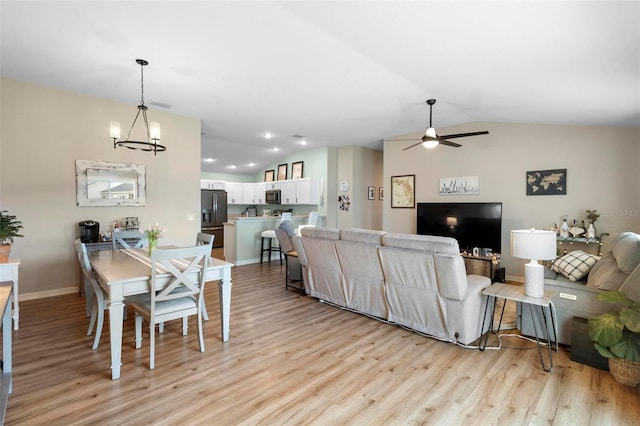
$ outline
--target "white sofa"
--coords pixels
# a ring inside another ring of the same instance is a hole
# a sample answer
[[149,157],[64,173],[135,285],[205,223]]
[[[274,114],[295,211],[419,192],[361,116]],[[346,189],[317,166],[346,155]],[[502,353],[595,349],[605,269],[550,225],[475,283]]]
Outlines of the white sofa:
[[450,238],[419,235],[395,234],[363,229],[306,228],[301,230],[301,235],[292,239],[298,253],[304,276],[306,290],[309,295],[324,301],[397,324],[445,341],[468,344],[480,338],[485,302],[480,292],[491,284],[490,278],[467,274],[456,239]]
[[[604,254],[591,269],[586,277],[578,281],[572,281],[562,275],[547,269],[545,273],[545,291],[550,291],[555,294],[552,301],[556,309],[558,328],[558,341],[562,344],[571,345],[571,327],[574,317],[589,318],[612,310],[612,304],[598,301],[596,296],[604,290],[622,290],[629,298],[640,303],[640,235],[632,232],[624,232],[611,239],[611,251]],[[518,309],[517,316],[517,328],[525,335],[534,336],[534,329],[532,319],[528,309]]]

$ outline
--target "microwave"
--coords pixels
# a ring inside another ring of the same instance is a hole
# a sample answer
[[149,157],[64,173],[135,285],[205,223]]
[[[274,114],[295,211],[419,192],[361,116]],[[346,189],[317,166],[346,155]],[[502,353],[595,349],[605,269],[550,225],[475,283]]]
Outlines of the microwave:
[[273,189],[275,190],[266,190],[265,195],[265,200],[267,204],[281,204],[281,190],[277,189]]

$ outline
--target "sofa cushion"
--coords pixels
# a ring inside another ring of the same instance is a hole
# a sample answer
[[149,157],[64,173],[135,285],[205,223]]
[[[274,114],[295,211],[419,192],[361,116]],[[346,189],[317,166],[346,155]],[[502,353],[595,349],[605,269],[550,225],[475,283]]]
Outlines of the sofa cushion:
[[631,273],[637,266],[640,262],[640,235],[630,232],[624,232],[615,237],[612,248],[613,256],[617,262],[618,268],[627,274]]
[[551,267],[552,270],[561,274],[565,277],[572,281],[577,281],[587,275],[591,269],[600,258],[600,257],[579,250],[575,250],[561,257],[554,262]]
[[319,238],[333,240],[340,240],[340,230],[336,228],[325,228],[309,227],[305,227],[300,230],[302,236],[305,237]]
[[587,287],[605,290],[618,290],[622,284],[626,279],[628,275],[619,269],[612,252],[607,252],[602,257],[592,268],[589,274],[587,282]]
[[384,231],[350,228],[346,228],[341,230],[340,235],[341,240],[350,241],[360,243],[368,244],[372,244],[377,246],[382,244],[382,237],[385,233]]
[[291,237],[294,235],[295,227],[292,221],[288,220],[284,220],[279,224],[278,229],[285,231],[288,236]]
[[382,242],[383,246],[393,247],[417,250],[429,252],[433,254],[441,254],[460,255],[458,243],[454,238],[446,237],[422,235],[414,235],[387,233],[382,238]]

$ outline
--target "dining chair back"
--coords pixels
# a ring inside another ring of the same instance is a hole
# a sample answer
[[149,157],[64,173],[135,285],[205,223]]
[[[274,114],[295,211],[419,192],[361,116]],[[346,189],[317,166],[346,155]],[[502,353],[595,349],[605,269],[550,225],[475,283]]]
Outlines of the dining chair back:
[[148,247],[148,239],[145,232],[140,231],[121,231],[117,232],[112,232],[112,249],[115,250],[121,248],[128,249],[133,248],[137,248]]
[[198,234],[197,232],[196,242],[196,246],[204,245],[208,245],[212,250],[215,236],[215,235],[199,232]]
[[85,297],[92,297],[92,303],[91,308],[92,310],[90,322],[87,332],[87,336],[91,336],[95,324],[96,327],[94,341],[92,349],[97,349],[100,341],[104,320],[104,311],[106,307],[106,295],[96,279],[89,261],[86,245],[78,239],[74,242],[78,257],[85,285]]
[[[275,232],[278,241],[283,254],[284,254],[286,267],[285,276],[285,291],[290,286],[299,290],[301,295],[304,295],[304,285],[302,277],[301,265],[298,259],[298,254],[295,249],[289,235],[284,229],[279,227]],[[298,282],[298,285],[292,285],[293,281]]]
[[143,318],[149,322],[150,342],[150,369],[154,369],[155,335],[155,325],[179,318],[183,318],[183,335],[187,335],[188,323],[188,316],[197,315],[200,352],[205,352],[202,325],[202,311],[205,282],[205,271],[208,265],[210,251],[207,245],[191,247],[171,249],[159,249],[153,250],[150,257],[151,261],[151,276],[149,297],[134,301],[133,305],[136,312],[136,348],[141,348]]

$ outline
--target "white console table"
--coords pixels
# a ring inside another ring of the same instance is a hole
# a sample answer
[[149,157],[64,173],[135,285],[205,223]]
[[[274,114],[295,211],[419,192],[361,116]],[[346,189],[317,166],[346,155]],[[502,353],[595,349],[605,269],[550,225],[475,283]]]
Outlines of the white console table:
[[13,281],[13,326],[14,330],[19,330],[19,273],[20,259],[10,258],[8,262],[0,263],[0,281]]

